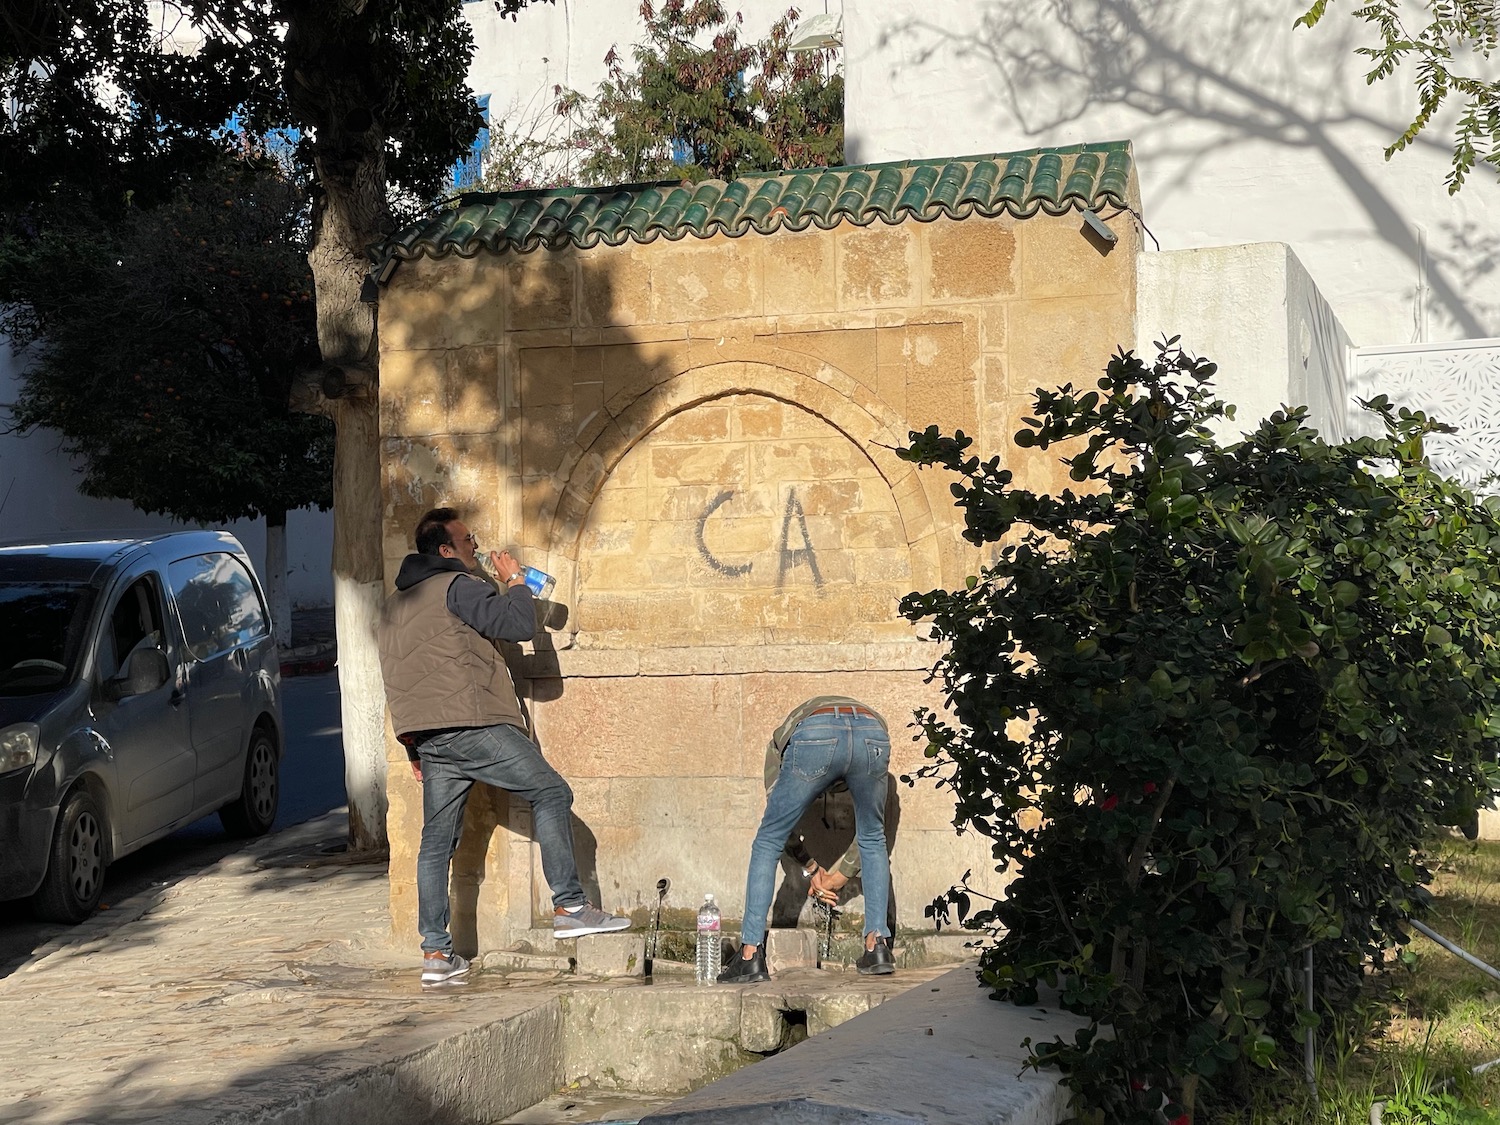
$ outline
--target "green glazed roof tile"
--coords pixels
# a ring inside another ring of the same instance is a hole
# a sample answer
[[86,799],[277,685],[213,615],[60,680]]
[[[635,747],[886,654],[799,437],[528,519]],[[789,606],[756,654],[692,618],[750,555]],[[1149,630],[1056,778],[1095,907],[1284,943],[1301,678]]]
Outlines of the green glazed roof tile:
[[1133,158],[1127,141],[938,160],[918,160],[849,167],[748,174],[733,181],[678,182],[461,195],[455,204],[401,230],[371,250],[379,279],[386,280],[401,261],[480,253],[595,246],[723,234],[731,237],[781,230],[829,229],[843,222],[866,226],[878,220],[887,223],[1008,214],[1017,218],[1126,205]]

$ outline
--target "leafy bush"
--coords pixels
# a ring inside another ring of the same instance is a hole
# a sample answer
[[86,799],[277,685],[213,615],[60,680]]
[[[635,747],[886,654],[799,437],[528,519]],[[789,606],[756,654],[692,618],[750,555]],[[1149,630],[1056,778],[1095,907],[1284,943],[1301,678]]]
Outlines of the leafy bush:
[[717,0],[643,0],[644,40],[632,48],[630,63],[615,47],[604,57],[609,75],[592,96],[559,89],[556,112],[570,121],[571,144],[582,160],[566,178],[582,184],[599,185],[660,179],[732,179],[749,171],[830,166],[843,159],[843,77],[833,69],[838,49],[789,50],[798,10],[791,7],[758,42],[741,40],[742,17]]
[[1031,1065],[1060,1067],[1078,1108],[1115,1123],[1187,1120],[1206,1098],[1243,1094],[1253,1068],[1298,1064],[1303,1036],[1320,1015],[1303,1011],[1303,955],[1314,950],[1317,1013],[1335,1013],[1352,1000],[1365,967],[1404,942],[1403,920],[1425,908],[1423,843],[1436,824],[1466,821],[1494,779],[1500,663],[1500,504],[1479,501],[1425,464],[1422,438],[1443,426],[1376,399],[1388,436],[1330,444],[1308,426],[1305,409],[1275,413],[1239,444],[1219,446],[1207,425],[1232,413],[1206,389],[1214,364],[1183,354],[1172,340],[1149,368],[1128,351],[1113,357],[1096,390],[1040,391],[1015,445],[1045,450],[1069,442],[1071,477],[1086,488],[1048,496],[1017,488],[998,457],[980,461],[965,434],[913,433],[904,459],[950,470],[970,543],[993,546],[993,561],[962,590],[909,594],[903,614],[928,621],[947,647],[936,668],[952,711],[920,713],[932,760],[920,771],[956,793],[955,824],[990,836],[1000,872],[1017,871],[1003,899],[970,921],[1001,934],[981,958],[980,978],[1000,997],[1030,1003],[1043,985],[1060,987],[1064,1005],[1091,1021],[1075,1040],[1032,1044]]

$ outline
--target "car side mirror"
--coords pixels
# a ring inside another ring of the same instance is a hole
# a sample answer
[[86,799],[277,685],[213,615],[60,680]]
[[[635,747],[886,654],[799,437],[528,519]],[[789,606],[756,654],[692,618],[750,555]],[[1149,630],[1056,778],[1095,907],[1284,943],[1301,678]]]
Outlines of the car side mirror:
[[165,654],[156,648],[135,650],[129,656],[124,670],[104,683],[104,695],[113,701],[144,694],[154,690],[166,682],[171,672]]

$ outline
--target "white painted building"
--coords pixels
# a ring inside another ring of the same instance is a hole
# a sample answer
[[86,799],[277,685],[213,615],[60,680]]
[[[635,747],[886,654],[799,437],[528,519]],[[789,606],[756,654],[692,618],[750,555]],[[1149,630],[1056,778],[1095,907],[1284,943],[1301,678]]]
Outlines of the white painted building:
[[1370,35],[1338,5],[1315,30],[1293,28],[1302,0],[845,0],[846,136],[850,163],[1131,139],[1142,185],[1144,222],[1165,250],[1272,241],[1289,244],[1358,346],[1500,336],[1500,270],[1494,270],[1494,247],[1500,244],[1500,197],[1492,173],[1477,172],[1463,193],[1450,198],[1444,185],[1451,139],[1440,128],[1387,163],[1382,150],[1409,122],[1415,102],[1409,73],[1367,86],[1365,59],[1353,53]]

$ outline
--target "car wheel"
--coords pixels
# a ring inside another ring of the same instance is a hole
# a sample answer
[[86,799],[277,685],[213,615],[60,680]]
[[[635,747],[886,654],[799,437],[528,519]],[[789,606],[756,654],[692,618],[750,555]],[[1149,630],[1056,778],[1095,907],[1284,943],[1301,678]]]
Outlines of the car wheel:
[[43,920],[73,923],[84,920],[94,912],[101,897],[106,866],[104,819],[94,798],[86,789],[73,790],[65,801],[56,824],[45,875],[41,886],[32,898],[33,912]]
[[279,757],[274,741],[265,731],[257,730],[252,737],[247,754],[241,795],[235,800],[219,810],[221,823],[229,834],[242,837],[260,836],[269,831],[276,817],[279,801]]

